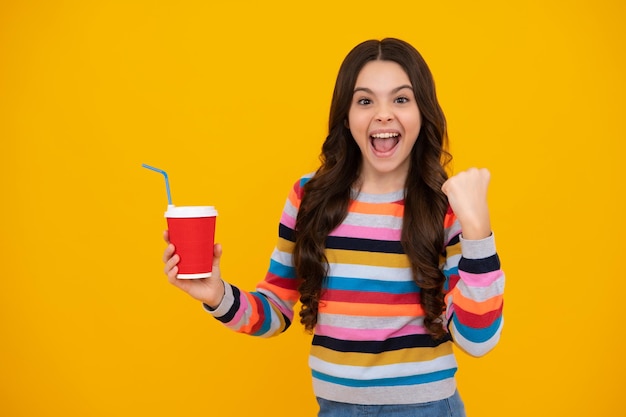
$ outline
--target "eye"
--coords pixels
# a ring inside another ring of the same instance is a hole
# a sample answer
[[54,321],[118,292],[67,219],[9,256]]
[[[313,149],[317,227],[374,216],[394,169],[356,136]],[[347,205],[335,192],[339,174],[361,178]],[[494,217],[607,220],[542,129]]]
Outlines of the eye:
[[357,104],[362,105],[366,105],[371,104],[371,100],[367,98],[362,98],[358,100],[357,99]]
[[402,96],[395,99],[396,104],[397,103],[402,104],[408,103],[410,101],[408,97]]

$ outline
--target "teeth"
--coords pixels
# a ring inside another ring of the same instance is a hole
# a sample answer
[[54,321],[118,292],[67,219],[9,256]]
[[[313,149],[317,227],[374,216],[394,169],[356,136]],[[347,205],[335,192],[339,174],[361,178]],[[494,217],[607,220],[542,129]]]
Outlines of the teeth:
[[399,136],[399,133],[395,132],[397,133],[379,133],[371,135],[372,136],[370,137],[383,139],[397,137]]

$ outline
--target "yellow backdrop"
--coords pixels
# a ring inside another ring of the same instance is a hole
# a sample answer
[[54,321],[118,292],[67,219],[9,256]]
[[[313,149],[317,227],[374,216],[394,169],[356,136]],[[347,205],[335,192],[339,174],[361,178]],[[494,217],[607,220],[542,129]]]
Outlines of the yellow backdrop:
[[333,84],[341,60],[356,43],[369,38],[400,37],[416,45],[430,64],[448,120],[456,172],[475,164],[492,170],[490,201],[498,246],[507,276],[504,337],[492,354],[478,360],[459,353],[459,384],[470,416],[590,416],[623,414],[624,339],[621,313],[625,243],[623,158],[626,138],[625,32],[626,7],[623,1],[399,1],[233,2],[191,1],[4,1],[0,3],[0,177],[1,184],[0,411],[1,416],[79,416],[316,415],[306,360],[309,338],[297,324],[279,338],[264,340],[233,334],[204,313],[198,304],[168,284],[161,265],[166,197],[162,177],[140,167],[143,162],[168,170],[175,204],[211,204],[219,210],[217,238],[224,246],[223,276],[248,290],[265,274],[284,200],[294,180],[317,166]]

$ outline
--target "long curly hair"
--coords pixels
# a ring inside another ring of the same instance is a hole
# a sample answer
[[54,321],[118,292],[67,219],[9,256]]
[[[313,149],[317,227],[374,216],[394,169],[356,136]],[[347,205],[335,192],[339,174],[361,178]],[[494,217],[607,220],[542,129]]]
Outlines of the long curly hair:
[[321,166],[304,187],[302,199],[296,222],[294,260],[297,276],[303,280],[299,288],[301,305],[300,321],[309,332],[316,326],[323,283],[328,273],[328,262],[325,255],[325,243],[327,236],[346,218],[352,189],[359,178],[362,155],[347,125],[347,121],[357,77],[364,65],[373,60],[393,61],[399,64],[409,77],[422,119],[421,129],[410,155],[410,166],[405,186],[405,207],[401,237],[403,248],[410,261],[413,278],[420,288],[420,301],[425,312],[424,325],[433,337],[440,338],[446,334],[441,318],[444,309],[443,285],[445,278],[439,266],[444,244],[443,220],[448,206],[447,199],[440,188],[448,177],[445,168],[451,157],[447,150],[447,133],[445,116],[437,100],[433,77],[425,61],[416,49],[406,42],[391,37],[380,40],[368,40],[353,48],[343,61],[338,74],[331,103],[328,135],[322,147]]

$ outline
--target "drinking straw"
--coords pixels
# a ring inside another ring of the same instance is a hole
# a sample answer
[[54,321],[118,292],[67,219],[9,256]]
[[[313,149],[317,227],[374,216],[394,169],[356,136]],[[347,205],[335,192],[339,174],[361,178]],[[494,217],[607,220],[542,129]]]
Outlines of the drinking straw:
[[149,169],[156,172],[160,173],[164,176],[165,180],[166,189],[168,201],[168,205],[172,206],[172,201],[171,196],[169,182],[167,173],[163,170],[156,168],[146,164],[142,164],[142,167]]

